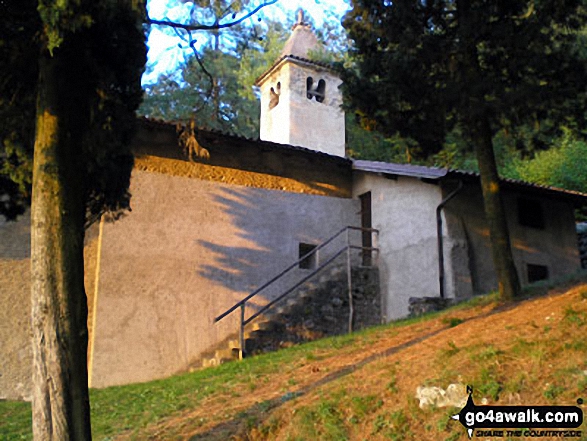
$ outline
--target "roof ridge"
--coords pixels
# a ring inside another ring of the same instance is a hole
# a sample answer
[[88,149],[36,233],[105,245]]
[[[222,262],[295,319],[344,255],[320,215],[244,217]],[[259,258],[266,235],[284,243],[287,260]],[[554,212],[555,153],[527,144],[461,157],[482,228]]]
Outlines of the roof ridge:
[[286,60],[290,60],[299,61],[308,64],[313,65],[335,72],[340,72],[340,69],[336,67],[334,63],[323,62],[317,61],[302,57],[290,54],[280,56],[266,71],[265,71],[255,80],[254,84],[258,85],[260,81],[266,77],[281,63]]

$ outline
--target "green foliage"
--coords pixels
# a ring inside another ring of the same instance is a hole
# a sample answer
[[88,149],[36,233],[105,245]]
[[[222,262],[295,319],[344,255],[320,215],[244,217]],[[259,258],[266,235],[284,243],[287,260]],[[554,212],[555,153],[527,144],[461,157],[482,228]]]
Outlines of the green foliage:
[[402,163],[411,162],[413,150],[418,147],[414,143],[397,135],[386,137],[379,132],[362,127],[359,116],[351,114],[353,112],[347,112],[345,117],[347,141],[347,155],[356,159],[362,159],[387,162],[397,162]]
[[222,46],[226,31],[216,34],[217,38],[210,41],[198,55],[201,61],[201,65],[195,56],[191,57],[178,75],[162,76],[157,83],[146,86],[146,96],[138,113],[149,117],[171,121],[195,119],[198,126],[231,132],[245,137],[258,137],[260,106],[253,87],[256,78],[275,62],[287,37],[285,29],[281,24],[270,21],[264,24],[269,28],[262,37],[257,37],[264,31],[260,29],[242,27],[230,28],[230,46]]
[[44,23],[44,30],[46,41],[46,45],[51,54],[62,43],[65,35],[70,32],[75,32],[82,28],[91,26],[94,18],[84,9],[81,0],[39,0],[37,9],[42,22]]
[[261,40],[253,41],[250,44],[242,53],[237,74],[240,87],[240,96],[244,99],[257,101],[258,97],[255,92],[254,85],[256,79],[260,76],[277,61],[289,34],[287,28],[280,23],[276,22],[267,22],[267,30]]
[[461,348],[457,347],[454,341],[451,340],[447,342],[448,348],[442,349],[441,352],[441,356],[444,357],[451,357],[457,354],[461,351]]
[[460,318],[456,317],[446,317],[441,321],[449,327],[454,327],[464,322],[464,320]]
[[538,152],[533,159],[525,161],[521,160],[513,161],[512,166],[507,174],[512,177],[535,183],[578,191],[587,192],[587,142],[576,138],[569,129],[565,129],[563,136],[557,140],[550,150]]
[[564,320],[568,321],[568,322],[580,327],[584,326],[587,321],[586,313],[577,311],[571,307],[570,307],[564,311]]
[[79,170],[84,176],[87,223],[91,223],[106,211],[117,212],[128,207],[130,196],[128,188],[133,161],[128,147],[134,131],[135,111],[142,97],[140,82],[146,59],[145,39],[143,25],[145,14],[143,2],[129,0],[101,2],[83,1],[42,2],[37,13],[37,3],[32,0],[4,0],[0,6],[10,25],[0,28],[0,56],[6,63],[4,70],[6,80],[0,82],[0,194],[9,196],[0,198],[0,213],[9,219],[22,212],[30,196],[31,168],[35,129],[36,99],[40,60],[44,57],[60,60],[59,84],[54,87],[61,94],[58,99],[62,106],[58,111],[65,119],[61,122],[77,132],[71,139],[81,139],[79,149],[83,152]]
[[202,52],[202,57],[205,62],[206,70],[212,75],[212,81],[202,70],[195,58],[190,59],[181,72],[181,79],[176,80],[172,77],[161,77],[157,83],[146,87],[146,94],[143,103],[139,109],[139,113],[148,117],[170,121],[185,121],[195,117],[197,126],[231,132],[249,137],[258,136],[258,122],[259,106],[256,100],[241,99],[241,87],[238,81],[237,74],[239,67],[239,59],[233,55],[208,49]]
[[495,365],[490,365],[489,367],[481,369],[479,380],[475,388],[475,390],[483,396],[488,397],[494,401],[498,400],[503,387],[498,378]]
[[551,401],[554,401],[559,395],[565,391],[565,388],[561,386],[558,386],[554,384],[549,384],[544,391],[543,394],[544,397]]
[[31,439],[31,426],[32,428],[30,403],[22,402],[4,402],[0,401],[0,435],[3,440],[20,440]]
[[36,1],[6,0],[0,3],[0,11],[3,18],[3,24],[0,28],[0,59],[3,63],[2,81],[0,81],[0,215],[12,220],[23,211],[30,201],[31,185],[32,158],[35,124],[34,111],[36,100],[36,85],[38,78],[38,65],[30,60],[38,58],[38,37],[33,37],[41,26],[40,18],[36,11]]
[[484,0],[420,2],[416,0],[401,2],[374,2],[370,0],[354,0],[352,9],[345,18],[344,25],[355,44],[353,54],[357,62],[356,67],[345,70],[344,85],[349,108],[359,110],[367,124],[387,135],[399,134],[405,138],[412,138],[420,145],[423,156],[439,152],[448,133],[460,127],[466,128],[465,136],[470,139],[472,131],[481,129],[475,124],[485,119],[489,121],[492,134],[503,128],[511,129],[548,120],[553,127],[570,118],[582,125],[585,94],[583,83],[586,67],[578,49],[577,32],[584,25],[586,17],[582,2],[577,0],[537,0],[529,14],[527,1],[492,2]]

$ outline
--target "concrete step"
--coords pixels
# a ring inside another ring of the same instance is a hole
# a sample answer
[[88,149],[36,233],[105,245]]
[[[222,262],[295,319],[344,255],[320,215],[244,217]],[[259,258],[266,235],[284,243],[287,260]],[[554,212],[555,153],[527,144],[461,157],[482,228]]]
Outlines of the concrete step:
[[346,274],[346,268],[341,266],[337,266],[330,269],[329,274],[332,278],[336,278]]
[[264,337],[271,332],[269,331],[256,329],[258,330],[246,330],[244,334],[246,342],[248,340],[256,340],[260,339]]
[[215,358],[218,360],[231,360],[238,359],[239,357],[239,352],[238,348],[224,348],[220,349],[215,350]]
[[[333,317],[337,317],[347,296],[346,277],[346,265],[326,269],[311,282],[305,284],[268,310],[245,328],[245,347],[248,356],[277,349],[286,345],[290,345],[316,338],[331,328],[336,332],[345,332],[346,323],[343,331]],[[216,347],[203,356],[201,360],[201,367],[215,366],[239,358],[240,348],[238,333],[234,333]],[[353,267],[353,297],[359,298],[359,305],[364,295],[362,285],[378,281],[378,269],[371,267]],[[327,309],[333,309],[331,314]],[[323,320],[329,320],[328,325]]]
[[267,319],[268,318],[263,318],[248,325],[248,329],[252,331],[257,331],[259,330],[264,331],[268,331],[274,328],[276,325],[275,321]]

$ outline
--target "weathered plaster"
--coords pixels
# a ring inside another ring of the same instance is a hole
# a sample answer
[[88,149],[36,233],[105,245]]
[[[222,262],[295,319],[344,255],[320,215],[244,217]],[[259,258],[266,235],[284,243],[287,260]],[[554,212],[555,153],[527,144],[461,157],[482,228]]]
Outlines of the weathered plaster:
[[135,158],[135,168],[139,170],[156,172],[174,176],[181,176],[209,181],[213,181],[236,185],[287,191],[317,195],[344,197],[349,197],[347,188],[342,188],[324,180],[316,181],[304,177],[302,172],[298,179],[228,168],[200,163],[190,163],[183,160],[177,160],[144,155]]
[[0,398],[7,399],[30,399],[30,381],[32,358],[31,342],[32,334],[30,322],[30,255],[30,216],[28,212],[17,222],[6,222],[0,217],[0,345]]
[[[135,170],[132,179],[132,212],[116,223],[104,225],[100,271],[98,308],[92,378],[94,387],[155,379],[183,370],[203,352],[209,349],[237,329],[237,313],[214,325],[213,318],[297,259],[299,242],[319,243],[347,224],[357,224],[358,203],[351,199],[326,197],[226,184],[178,176]],[[259,304],[278,294],[279,289],[262,294]]]
[[[345,157],[345,128],[344,113],[341,108],[342,102],[342,95],[339,88],[342,82],[338,76],[331,71],[316,65],[298,62],[294,60],[287,59],[260,83],[261,95],[261,118],[260,139],[285,144],[300,146],[338,156]],[[321,104],[314,99],[308,99],[306,95],[306,79],[311,76],[316,84],[321,79],[325,80],[326,86],[325,99]],[[270,109],[271,89],[276,90],[280,82],[279,104]]]
[[199,160],[190,163],[178,145],[175,129],[168,125],[155,125],[143,124],[133,140],[133,150],[136,158],[135,162],[138,169],[194,178],[240,185],[338,197],[350,197],[352,184],[351,163],[346,159],[325,155],[316,155],[315,152],[220,135],[213,133],[198,133],[198,140],[210,153],[210,158],[206,160]]
[[372,192],[372,214],[373,228],[380,230],[377,244],[381,250],[379,260],[383,310],[387,320],[396,319],[408,315],[408,301],[410,297],[438,296],[438,266],[436,240],[436,225],[435,210],[441,199],[440,187],[413,178],[399,177],[395,180],[369,173],[355,172],[355,183],[353,193],[355,197],[368,191]]
[[[31,306],[30,273],[30,214],[28,211],[15,222],[7,222],[0,218],[0,379],[0,399],[31,399],[31,391],[32,348],[31,343],[32,335],[30,319]],[[96,230],[92,227],[87,231],[84,251],[85,267],[85,283],[89,306],[88,325],[91,339],[92,331],[91,321],[92,315],[92,296],[94,284],[94,269],[96,250]]]
[[[574,272],[580,268],[573,208],[569,203],[541,197],[531,196],[526,197],[540,200],[545,218],[545,229],[537,229],[520,225],[518,218],[517,198],[525,194],[503,189],[503,200],[509,228],[514,260],[522,284],[527,284],[527,264],[547,265],[550,278],[560,277]],[[488,227],[485,220],[484,210],[480,187],[474,184],[469,184],[446,206],[447,218],[447,226],[450,238],[447,243],[445,252],[450,254],[449,264],[452,268],[455,278],[448,281],[448,290],[453,296],[461,297],[488,292],[497,288],[497,283],[491,253]]]

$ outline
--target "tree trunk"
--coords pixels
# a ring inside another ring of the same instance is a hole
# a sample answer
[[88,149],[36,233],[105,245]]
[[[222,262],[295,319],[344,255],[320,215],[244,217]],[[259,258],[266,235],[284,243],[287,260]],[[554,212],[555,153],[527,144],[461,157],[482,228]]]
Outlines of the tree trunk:
[[33,432],[35,440],[91,440],[87,367],[87,303],[84,286],[83,265],[84,218],[85,212],[81,153],[78,123],[82,113],[75,102],[68,102],[72,97],[70,90],[77,86],[66,79],[75,66],[69,66],[57,55],[44,54],[40,58],[40,73],[38,87],[37,114],[34,154],[31,224],[32,325],[33,333]]
[[493,261],[498,281],[500,299],[507,301],[519,296],[521,290],[518,276],[513,259],[507,221],[501,196],[498,173],[495,159],[489,122],[486,117],[481,116],[472,131],[480,173],[486,218],[488,223]]
[[518,276],[513,259],[507,222],[500,191],[499,178],[495,159],[490,122],[485,105],[485,94],[482,86],[486,80],[479,62],[479,55],[477,51],[478,31],[476,27],[479,21],[475,19],[470,0],[457,0],[458,22],[458,31],[459,39],[462,44],[461,52],[463,63],[460,70],[464,75],[464,81],[466,86],[466,105],[464,109],[464,118],[470,136],[474,144],[480,173],[485,212],[488,225],[493,262],[498,282],[500,298],[507,301],[519,296],[521,290]]

